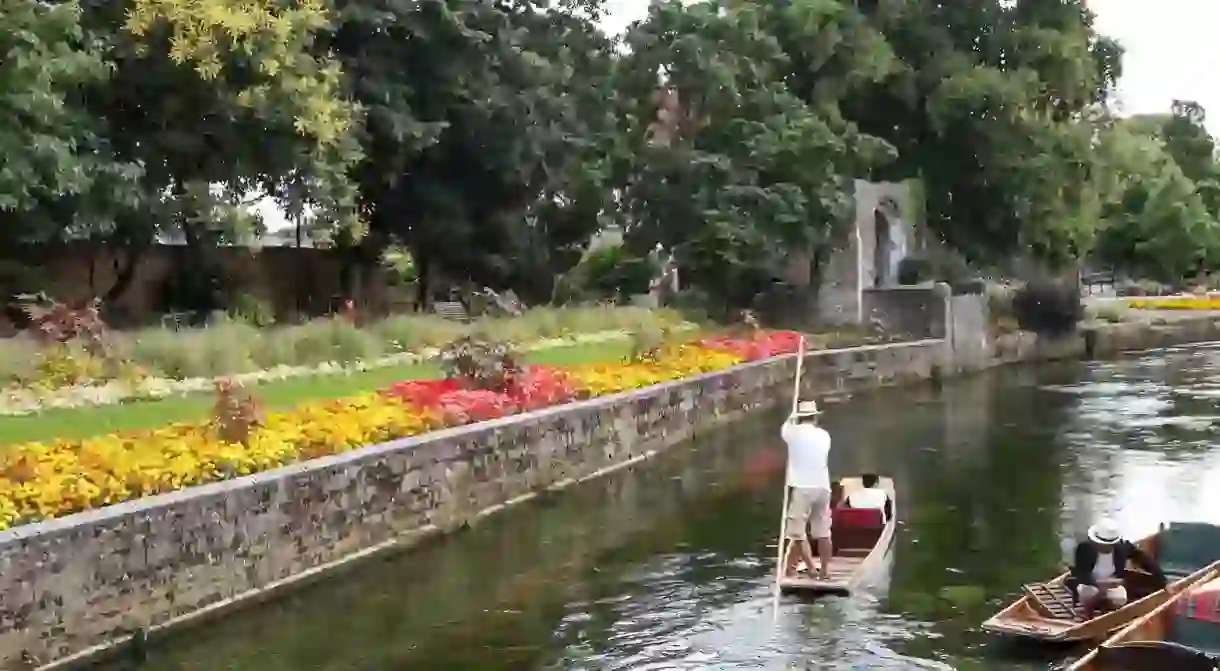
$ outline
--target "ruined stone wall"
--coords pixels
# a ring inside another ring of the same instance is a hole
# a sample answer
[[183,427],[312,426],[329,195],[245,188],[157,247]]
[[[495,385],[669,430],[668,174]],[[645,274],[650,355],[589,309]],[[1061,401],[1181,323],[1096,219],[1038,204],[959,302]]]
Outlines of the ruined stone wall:
[[[854,181],[855,216],[852,229],[830,256],[820,272],[817,300],[819,318],[827,324],[852,324],[867,320],[861,292],[874,287],[879,270],[876,266],[875,252],[876,242],[876,213],[879,208],[886,213],[890,226],[901,230],[900,236],[907,241],[907,253],[914,254],[923,248],[923,231],[919,222],[906,220],[908,214],[920,211],[922,206],[916,207],[908,183]],[[895,277],[889,277],[886,286],[894,284]]]
[[943,284],[922,287],[896,287],[884,289],[867,289],[862,292],[864,323],[880,325],[887,332],[904,334],[916,338],[947,338],[950,287]]
[[987,294],[965,294],[951,296],[948,301],[948,331],[954,353],[953,359],[957,370],[977,370],[991,366],[991,353],[988,328],[990,311]]
[[[119,640],[132,631],[152,628],[229,605],[360,556],[411,543],[434,532],[455,528],[517,499],[638,460],[657,450],[755,411],[789,403],[796,356],[789,355],[636,391],[366,448],[273,471],[109,507],[0,533],[0,668],[18,668],[23,656],[45,663]],[[847,391],[927,378],[942,364],[943,340],[810,353],[807,357],[803,394]]]

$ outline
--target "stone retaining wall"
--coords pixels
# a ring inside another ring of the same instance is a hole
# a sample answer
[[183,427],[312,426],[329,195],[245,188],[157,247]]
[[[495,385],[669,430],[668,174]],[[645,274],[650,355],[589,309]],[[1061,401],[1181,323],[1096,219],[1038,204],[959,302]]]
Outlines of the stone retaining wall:
[[931,286],[894,287],[883,289],[864,289],[861,294],[863,316],[866,323],[881,324],[888,332],[901,333],[918,338],[947,338],[950,287],[942,283]]
[[1220,317],[1191,317],[1183,316],[1172,320],[1124,322],[1089,326],[1074,334],[1060,339],[1047,339],[1025,332],[1008,334],[988,339],[990,366],[1027,362],[1089,358],[1107,358],[1127,352],[1140,351],[1193,343],[1220,341]]
[[[454,529],[504,505],[647,457],[651,453],[749,413],[789,402],[796,355],[788,355],[645,389],[375,446],[251,476],[126,503],[0,533],[0,668],[88,657],[136,630],[155,630],[231,606],[358,558],[405,546],[438,531]],[[930,378],[942,369],[947,351],[943,340],[924,341],[810,353],[807,357],[802,395],[841,392]]]

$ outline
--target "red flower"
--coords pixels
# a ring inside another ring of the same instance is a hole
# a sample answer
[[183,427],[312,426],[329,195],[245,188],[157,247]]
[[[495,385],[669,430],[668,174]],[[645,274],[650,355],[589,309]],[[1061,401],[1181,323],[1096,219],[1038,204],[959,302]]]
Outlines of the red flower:
[[384,392],[423,410],[435,410],[440,412],[450,424],[460,424],[491,419],[519,412],[543,408],[569,401],[577,397],[577,393],[565,374],[557,369],[533,366],[528,366],[512,378],[511,386],[506,393],[477,389],[466,389],[455,379],[406,381],[393,384]]

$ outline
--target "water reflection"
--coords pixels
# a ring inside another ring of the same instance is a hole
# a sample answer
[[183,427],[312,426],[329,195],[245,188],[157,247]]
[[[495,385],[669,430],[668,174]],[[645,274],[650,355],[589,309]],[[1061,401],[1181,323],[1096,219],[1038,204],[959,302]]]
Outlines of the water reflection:
[[1075,465],[1063,496],[1065,510],[1075,512],[1065,531],[1080,534],[1088,523],[1087,512],[1108,513],[1117,518],[1126,532],[1134,534],[1152,531],[1166,518],[1193,521],[1215,521],[1220,512],[1220,454],[1211,449],[1216,439],[1220,405],[1220,350],[1215,345],[1195,348],[1175,348],[1119,362],[1100,364],[1085,369],[1073,390],[1080,390],[1067,437]]
[[1220,412],[1220,349],[1174,349],[1117,362],[1002,371],[948,385],[879,392],[828,407],[827,424],[835,439],[831,466],[838,472],[880,471],[896,478],[901,524],[889,565],[856,597],[803,601],[786,597],[773,611],[772,568],[782,469],[777,416],[739,425],[616,476],[491,519],[473,531],[359,572],[158,645],[144,669],[168,670],[601,669],[1042,669],[1057,661],[1041,650],[1010,645],[982,634],[977,626],[1026,583],[1053,573],[1062,565],[1061,540],[1081,534],[1096,514],[1114,514],[1129,534],[1151,529],[1164,519],[1207,520],[1220,515],[1220,456],[1209,449]]

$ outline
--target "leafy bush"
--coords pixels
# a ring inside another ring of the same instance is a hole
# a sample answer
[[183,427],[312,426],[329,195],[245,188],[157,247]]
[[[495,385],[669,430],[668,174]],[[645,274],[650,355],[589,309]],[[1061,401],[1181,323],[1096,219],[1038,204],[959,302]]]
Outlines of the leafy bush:
[[219,440],[225,443],[247,445],[253,432],[263,424],[263,411],[261,403],[240,384],[229,379],[225,378],[216,381],[215,386],[216,398],[212,415],[212,425]]
[[447,379],[457,381],[466,388],[504,393],[513,388],[515,380],[522,370],[517,356],[505,342],[484,341],[469,337],[464,337],[445,346],[440,353],[440,363]]
[[392,285],[401,286],[412,284],[418,281],[418,268],[409,250],[404,247],[393,245],[383,252],[380,262],[386,273]]
[[904,286],[920,284],[932,278],[932,266],[930,262],[924,259],[912,257],[908,257],[901,260],[898,265],[897,272],[897,280],[899,284]]
[[614,296],[625,296],[647,293],[653,278],[658,270],[651,259],[633,255],[620,246],[607,246],[594,251],[578,266],[577,271],[585,288],[596,295],[607,297]]
[[1073,283],[1040,280],[1030,282],[1014,293],[1012,302],[1013,312],[1021,329],[1047,335],[1061,335],[1073,332],[1084,314],[1083,305],[1078,288]]
[[273,325],[275,321],[275,314],[273,306],[268,301],[250,293],[238,293],[230,302],[228,313],[234,320],[243,322],[260,327],[267,327]]
[[58,343],[40,351],[36,356],[33,372],[27,382],[30,387],[41,389],[53,389],[80,384],[105,377],[106,370],[103,361],[78,348],[65,343]]
[[642,328],[631,333],[632,349],[627,361],[634,363],[642,363],[655,361],[661,351],[670,340],[670,334],[668,330],[663,328]]
[[100,353],[105,350],[107,327],[100,315],[100,299],[95,299],[83,308],[73,308],[61,302],[51,301],[44,303],[30,303],[24,306],[30,320],[29,330],[36,340],[46,344],[55,343],[65,344],[75,340],[82,341],[91,352]]

